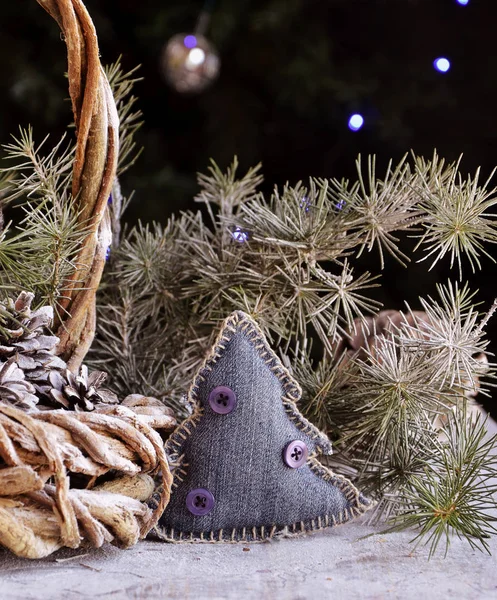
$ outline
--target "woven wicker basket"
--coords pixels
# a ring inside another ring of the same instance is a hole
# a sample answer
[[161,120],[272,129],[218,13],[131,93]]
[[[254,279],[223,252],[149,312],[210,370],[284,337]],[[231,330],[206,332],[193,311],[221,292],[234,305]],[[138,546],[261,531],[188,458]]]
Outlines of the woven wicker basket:
[[[0,401],[0,544],[21,557],[42,558],[62,547],[76,548],[82,545],[97,547],[108,541],[126,548],[144,537],[156,523],[168,501],[171,487],[171,478],[161,436],[155,429],[173,429],[175,419],[165,412],[160,415],[135,405],[105,406],[90,413],[59,410],[26,412]],[[72,196],[78,200],[80,224],[88,232],[75,263],[77,267],[62,294],[62,319],[55,323],[55,330],[60,340],[57,353],[63,357],[72,371],[77,372],[92,342],[95,330],[95,296],[102,275],[111,229],[108,201],[115,180],[119,150],[119,121],[114,99],[100,61],[96,34],[92,21],[81,0],[36,0],[60,25],[68,54],[68,78],[77,136],[72,182]],[[146,502],[153,494],[155,509],[150,509]]]
[[[99,547],[105,542],[112,542],[122,547],[132,546],[154,526],[168,502],[172,481],[161,437],[142,416],[123,406],[108,408],[106,412],[78,413],[66,411],[42,411],[28,414],[14,407],[0,404],[0,543],[20,557],[41,558],[64,546],[74,548],[84,545]],[[159,499],[158,506],[152,511],[145,502],[155,492]],[[157,490],[154,477],[160,475]]]

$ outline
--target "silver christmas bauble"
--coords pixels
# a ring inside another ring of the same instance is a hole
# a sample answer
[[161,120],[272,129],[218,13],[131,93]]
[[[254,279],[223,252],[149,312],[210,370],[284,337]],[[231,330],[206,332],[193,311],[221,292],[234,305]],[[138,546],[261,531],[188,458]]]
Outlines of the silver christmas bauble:
[[165,46],[162,57],[162,64],[165,76],[169,84],[177,91],[181,93],[198,93],[207,88],[218,76],[220,65],[219,57],[213,47],[204,36],[189,34],[177,34],[171,38]]

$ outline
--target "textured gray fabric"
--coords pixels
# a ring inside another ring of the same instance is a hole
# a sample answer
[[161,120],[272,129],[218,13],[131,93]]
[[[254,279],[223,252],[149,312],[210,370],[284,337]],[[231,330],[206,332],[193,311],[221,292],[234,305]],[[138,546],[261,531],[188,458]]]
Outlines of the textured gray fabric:
[[[331,473],[314,458],[317,451],[331,452],[331,443],[299,414],[294,403],[301,391],[267,344],[254,322],[244,313],[236,312],[226,321],[215,348],[196,378],[188,397],[195,411],[193,416],[180,426],[168,442],[167,449],[173,464],[177,462],[171,500],[160,521],[158,534],[165,539],[177,540],[199,539],[227,541],[262,539],[281,533],[297,533],[343,522],[365,510],[369,504],[348,481]],[[237,394],[237,406],[231,414],[218,415],[209,407],[208,398],[211,389],[221,385],[230,387]],[[185,506],[187,493],[196,488],[206,488],[213,494],[216,502],[213,510],[205,516],[193,516]],[[288,468],[281,457],[286,443],[296,439],[305,441],[310,455],[305,465],[298,469]]]

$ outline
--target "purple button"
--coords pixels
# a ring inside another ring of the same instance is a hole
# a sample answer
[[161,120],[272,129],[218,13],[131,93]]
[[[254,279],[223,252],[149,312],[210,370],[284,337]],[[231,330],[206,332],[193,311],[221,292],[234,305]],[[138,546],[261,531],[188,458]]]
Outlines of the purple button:
[[207,490],[200,487],[189,492],[186,498],[186,507],[194,516],[202,516],[208,514],[213,509],[215,502],[213,495]]
[[299,440],[293,440],[286,445],[283,451],[283,459],[286,465],[290,467],[295,469],[300,467],[305,464],[308,457],[308,449],[305,443]]
[[216,386],[210,393],[208,399],[210,406],[214,412],[223,415],[231,413],[236,406],[236,396],[232,389],[225,386]]

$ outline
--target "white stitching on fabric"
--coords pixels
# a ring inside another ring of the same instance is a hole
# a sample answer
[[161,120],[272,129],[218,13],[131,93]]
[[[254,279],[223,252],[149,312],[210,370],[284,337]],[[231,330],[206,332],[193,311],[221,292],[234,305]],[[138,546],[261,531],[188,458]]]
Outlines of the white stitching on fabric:
[[[237,311],[225,320],[214,346],[213,352],[205,360],[198,372],[188,392],[188,401],[194,408],[194,412],[170,437],[165,445],[166,451],[176,457],[177,453],[170,446],[181,448],[182,442],[177,439],[178,435],[184,442],[195,428],[204,412],[197,395],[199,388],[198,381],[205,381],[202,373],[211,370],[221,355],[219,348],[225,349],[221,341],[229,342],[232,336],[236,334],[238,325],[241,331],[248,332],[249,339],[258,339],[262,342],[255,346],[262,358],[270,357],[266,364],[274,363],[270,368],[282,385],[283,391],[282,402],[289,417],[301,431],[317,442],[320,449],[329,452],[331,444],[327,437],[299,413],[295,402],[300,398],[301,389],[267,344],[258,326],[244,313]],[[306,462],[313,472],[324,480],[329,481],[342,492],[348,500],[357,503],[350,507],[350,514],[345,507],[338,515],[324,515],[326,526],[329,526],[331,516],[334,526],[350,519],[352,515],[358,516],[374,504],[362,499],[359,490],[349,481],[342,476],[336,474],[319,462],[313,453]],[[289,535],[289,526],[295,534],[299,525],[301,533],[322,529],[320,516],[317,528],[314,519],[306,523],[302,521],[288,526],[272,526],[268,534],[261,525],[261,533],[258,537],[256,526],[252,528],[253,541],[272,539],[275,535],[282,536]],[[210,541],[217,543],[223,541],[247,541],[245,526],[240,533],[240,529],[233,529],[229,537],[223,540],[223,530],[210,532]],[[177,458],[178,467],[174,472],[173,485],[174,489],[187,475],[184,454]],[[156,534],[168,541],[182,541],[183,531],[176,535],[172,527],[168,536],[166,531],[156,527]],[[206,541],[202,532],[200,538],[195,538],[194,533],[190,532],[190,541]],[[214,539],[217,532],[218,542]],[[183,432],[187,433],[186,438]]]

